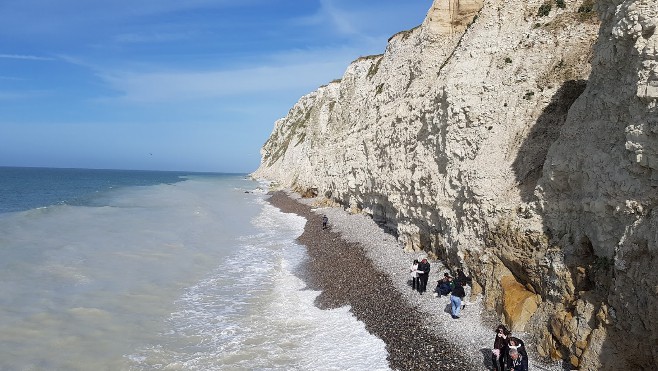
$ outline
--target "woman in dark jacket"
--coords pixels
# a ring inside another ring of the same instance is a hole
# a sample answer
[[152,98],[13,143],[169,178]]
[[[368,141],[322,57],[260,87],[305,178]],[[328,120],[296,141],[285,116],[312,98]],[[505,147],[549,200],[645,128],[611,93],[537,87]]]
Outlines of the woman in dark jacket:
[[498,371],[504,370],[505,360],[506,355],[503,352],[507,345],[507,338],[510,334],[510,331],[503,325],[501,324],[496,328],[495,333],[496,333],[494,343],[492,350],[492,356],[493,370]]

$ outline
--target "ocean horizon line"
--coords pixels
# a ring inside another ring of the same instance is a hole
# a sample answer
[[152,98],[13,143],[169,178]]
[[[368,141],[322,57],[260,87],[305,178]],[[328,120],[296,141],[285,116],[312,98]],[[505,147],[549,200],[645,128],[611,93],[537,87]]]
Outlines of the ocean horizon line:
[[244,175],[248,175],[253,172],[234,172],[193,170],[173,170],[151,169],[129,169],[113,168],[75,167],[40,166],[5,165],[0,165],[0,168],[9,169],[45,169],[68,170],[89,170],[106,171],[149,172],[181,173],[206,174],[237,175],[235,176]]

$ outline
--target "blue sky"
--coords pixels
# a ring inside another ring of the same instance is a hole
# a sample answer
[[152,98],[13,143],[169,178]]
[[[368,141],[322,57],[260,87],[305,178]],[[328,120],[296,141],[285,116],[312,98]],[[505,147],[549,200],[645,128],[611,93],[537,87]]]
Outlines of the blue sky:
[[33,166],[235,172],[251,172],[259,166],[261,147],[271,132],[275,120],[284,116],[300,97],[341,76],[350,62],[361,56],[383,53],[389,36],[420,24],[431,5],[430,0],[113,0],[5,0],[0,3],[0,166]]

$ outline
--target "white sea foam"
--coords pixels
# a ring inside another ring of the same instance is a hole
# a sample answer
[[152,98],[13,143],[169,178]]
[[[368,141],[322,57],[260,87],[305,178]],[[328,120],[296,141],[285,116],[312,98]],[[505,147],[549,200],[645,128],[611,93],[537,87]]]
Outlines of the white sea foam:
[[347,308],[321,310],[313,305],[318,292],[307,289],[295,272],[306,258],[305,250],[293,240],[303,232],[305,220],[299,216],[282,213],[266,203],[262,213],[253,221],[261,233],[243,237],[237,254],[228,259],[207,279],[188,289],[178,302],[178,310],[169,317],[168,330],[162,337],[163,342],[151,345],[130,356],[134,369],[152,369],[160,365],[168,369],[233,370],[237,369],[334,370],[367,369],[373,370],[388,369],[384,342],[366,332],[364,325],[356,320]]
[[156,370],[317,369],[322,370],[387,369],[385,344],[368,333],[346,307],[322,312],[312,304],[318,293],[307,289],[295,273],[306,258],[305,249],[294,242],[302,232],[306,220],[298,216],[282,213],[264,201],[264,193],[252,191],[257,184],[241,178],[215,178],[191,177],[186,181],[174,184],[116,189],[100,193],[86,206],[57,205],[39,209],[5,214],[0,219],[0,335],[0,370],[40,369],[57,370]]
[[250,221],[262,206],[254,203],[254,197],[233,190],[237,184],[250,188],[254,184],[237,178],[192,179],[182,183],[146,187],[120,188],[100,195],[88,206],[61,205],[5,214],[0,219],[0,252],[3,258],[0,262],[0,328],[0,370],[37,369],[87,370],[92,369],[126,369],[124,356],[143,344],[151,343],[162,331],[164,320],[176,308],[175,301],[184,290],[212,272],[223,259],[233,254],[238,237],[253,230]]

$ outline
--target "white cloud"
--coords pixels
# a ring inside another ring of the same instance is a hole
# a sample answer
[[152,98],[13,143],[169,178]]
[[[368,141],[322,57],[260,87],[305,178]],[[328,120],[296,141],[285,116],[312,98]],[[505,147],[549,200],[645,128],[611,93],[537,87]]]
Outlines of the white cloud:
[[104,70],[97,75],[119,94],[119,100],[136,103],[145,102],[162,102],[185,101],[232,96],[239,96],[281,92],[294,90],[297,94],[310,92],[320,86],[342,76],[349,63],[361,55],[353,48],[327,48],[314,50],[295,50],[281,53],[267,57],[268,62],[255,66],[229,70],[209,70],[204,71],[184,70],[151,72],[128,71]]
[[[10,17],[24,17],[31,16],[33,20],[55,19],[59,22],[81,21],[82,17],[74,17],[78,14],[84,14],[86,19],[91,16],[91,20],[151,15],[156,15],[194,9],[217,9],[236,6],[236,2],[229,0],[142,0],[138,1],[130,0],[115,0],[111,1],[101,0],[62,0],[54,1],[32,0],[22,0],[3,4],[3,11],[0,15],[0,19],[11,21]],[[253,3],[255,0],[245,1],[239,3]],[[34,26],[31,22],[24,26]]]
[[309,15],[297,18],[295,22],[297,24],[306,26],[329,27],[334,31],[344,36],[361,36],[358,31],[358,29],[353,22],[354,18],[349,12],[337,6],[335,2],[331,0],[320,0],[320,7],[316,13]]
[[265,67],[228,71],[190,72],[167,72],[137,73],[131,72],[100,75],[114,89],[121,93],[121,99],[130,102],[158,102],[195,100],[199,99],[271,92],[300,88],[307,88],[327,82],[330,75],[335,75],[339,68],[346,68],[343,64],[338,65],[330,63],[312,63],[314,64]]
[[186,32],[177,33],[173,32],[169,33],[155,32],[150,32],[148,33],[128,33],[120,34],[114,37],[114,41],[120,43],[152,43],[150,42],[158,43],[176,41],[192,39],[194,36],[191,32],[184,33]]
[[8,54],[0,54],[0,58],[7,59],[25,60],[40,61],[52,61],[56,58],[38,56],[30,55]]
[[[54,93],[52,91],[35,89],[19,90],[6,89],[4,90],[0,90],[0,100],[24,100],[37,98],[50,96]],[[14,80],[11,77],[10,80]]]
[[[404,30],[391,25],[398,25],[400,18],[405,19],[404,16],[412,10],[419,7],[424,8],[421,3],[402,7],[394,1],[385,1],[374,6],[369,2],[355,2],[351,0],[320,0],[320,8],[313,14],[297,18],[293,23],[302,26],[312,27],[318,30],[323,30],[338,36],[345,43],[356,45],[379,43],[386,40],[395,33]],[[414,23],[410,23],[410,28],[418,25]]]
[[356,27],[351,16],[348,12],[344,11],[336,6],[332,0],[321,0],[321,11],[329,20],[336,28],[341,34],[348,35],[357,35],[361,36],[358,30],[358,27]]

